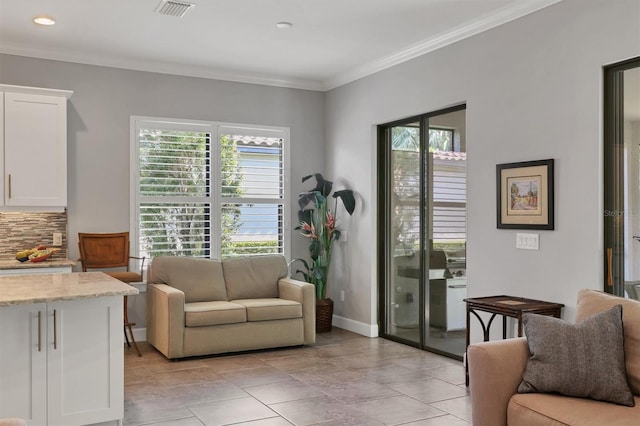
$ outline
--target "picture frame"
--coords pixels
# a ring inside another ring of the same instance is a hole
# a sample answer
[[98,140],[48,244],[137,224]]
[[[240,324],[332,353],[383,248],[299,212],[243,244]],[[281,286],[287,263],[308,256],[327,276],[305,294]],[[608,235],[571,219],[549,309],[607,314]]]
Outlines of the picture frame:
[[554,159],[541,160],[500,164],[496,165],[497,197],[497,229],[527,229],[554,230]]

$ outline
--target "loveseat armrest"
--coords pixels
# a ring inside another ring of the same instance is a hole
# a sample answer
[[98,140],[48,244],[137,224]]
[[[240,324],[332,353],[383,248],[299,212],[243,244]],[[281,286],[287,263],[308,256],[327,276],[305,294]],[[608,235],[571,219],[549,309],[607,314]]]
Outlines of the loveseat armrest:
[[304,344],[307,345],[315,343],[316,336],[315,331],[315,285],[290,278],[281,278],[278,282],[279,297],[283,299],[295,301],[302,304],[302,309],[304,329]]
[[518,385],[521,383],[527,361],[530,356],[528,345],[525,338],[516,338],[471,344],[467,349],[467,361],[469,369],[469,376],[470,394],[472,405],[472,418],[474,426],[507,426],[507,409],[510,398],[517,392]]
[[185,303],[185,294],[180,290],[165,284],[156,283],[147,284],[147,340],[151,344],[168,358],[180,358],[184,356],[184,339],[185,317],[184,309]]

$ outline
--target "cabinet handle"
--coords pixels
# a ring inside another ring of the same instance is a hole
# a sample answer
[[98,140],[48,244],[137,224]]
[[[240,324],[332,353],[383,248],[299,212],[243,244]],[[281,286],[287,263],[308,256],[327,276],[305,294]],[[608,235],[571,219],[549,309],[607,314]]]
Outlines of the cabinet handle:
[[613,285],[613,273],[612,268],[613,270],[612,263],[612,248],[608,248],[606,249],[607,257],[608,270],[607,279],[607,285],[610,287],[614,286]]
[[12,187],[11,174],[9,174],[8,177],[8,198],[11,199],[12,195]]
[[57,349],[57,330],[56,315],[56,311],[54,308],[53,315],[53,329],[54,339],[53,344],[54,350]]
[[42,348],[41,341],[41,320],[42,312],[40,311],[38,311],[38,352],[41,352]]

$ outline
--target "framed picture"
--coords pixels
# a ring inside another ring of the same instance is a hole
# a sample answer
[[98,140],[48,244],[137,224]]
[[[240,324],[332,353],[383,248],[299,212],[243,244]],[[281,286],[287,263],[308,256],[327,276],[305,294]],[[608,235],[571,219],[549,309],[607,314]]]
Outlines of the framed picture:
[[501,164],[496,165],[497,189],[497,228],[504,229],[531,229],[554,230],[554,159]]

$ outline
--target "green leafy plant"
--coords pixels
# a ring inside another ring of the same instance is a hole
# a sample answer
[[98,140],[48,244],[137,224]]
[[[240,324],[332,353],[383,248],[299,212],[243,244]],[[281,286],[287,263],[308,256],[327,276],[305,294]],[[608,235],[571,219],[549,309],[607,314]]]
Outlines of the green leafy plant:
[[[299,195],[298,203],[300,209],[298,213],[299,225],[294,229],[301,230],[302,235],[309,239],[309,247],[310,263],[303,259],[294,259],[291,263],[298,261],[304,265],[304,269],[299,269],[294,273],[300,273],[308,283],[315,284],[317,300],[326,299],[328,271],[330,264],[332,243],[340,238],[341,232],[337,227],[336,220],[336,214],[338,206],[338,200],[340,200],[348,214],[352,216],[356,205],[353,191],[349,189],[343,189],[333,192],[333,182],[326,180],[319,172],[302,178],[302,183],[313,177],[316,181],[316,187]],[[335,200],[333,210],[329,208],[329,200],[330,196]]]

